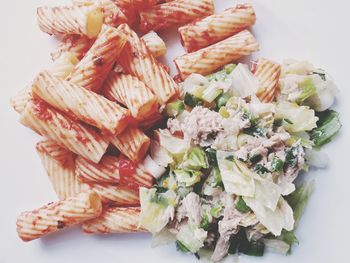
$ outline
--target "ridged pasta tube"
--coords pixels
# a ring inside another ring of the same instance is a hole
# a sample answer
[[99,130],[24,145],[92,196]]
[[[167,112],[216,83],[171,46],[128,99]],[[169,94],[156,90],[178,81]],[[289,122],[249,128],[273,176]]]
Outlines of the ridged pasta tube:
[[46,71],[39,73],[33,83],[32,90],[39,97],[54,107],[68,114],[72,114],[79,119],[84,122],[91,125],[114,134],[119,134],[126,128],[130,114],[128,110],[96,93],[74,84],[70,82],[53,76]]
[[278,87],[279,79],[281,72],[281,65],[273,61],[267,59],[261,58],[254,65],[252,71],[259,81],[259,87],[258,91],[257,96],[262,102],[268,103],[273,101],[276,97],[279,91]]
[[147,232],[143,227],[138,227],[140,219],[140,207],[107,207],[99,217],[85,222],[82,227],[85,233],[94,234],[124,233]]
[[94,162],[99,162],[108,147],[109,142],[105,140],[102,136],[92,129],[82,124],[53,108],[45,102],[40,99],[34,98],[28,102],[21,116],[20,121],[23,125],[27,126],[41,135],[56,141],[60,145],[79,155],[80,155]]
[[214,5],[213,0],[177,0],[161,4],[140,12],[140,27],[143,32],[147,32],[152,30],[156,31],[161,30],[177,25],[185,24],[190,22],[196,19],[204,17],[210,15],[214,13]]
[[109,26],[104,25],[95,42],[72,72],[67,79],[68,80],[87,89],[98,92],[101,87],[103,82],[111,70],[115,62],[122,51],[127,39],[127,35],[125,34],[122,26],[118,27],[117,29]]
[[76,178],[75,171],[75,163],[74,156],[71,152],[64,148],[60,146],[55,142],[51,140],[47,140],[37,143],[36,148],[38,154],[47,173],[53,187],[59,199],[63,200],[69,197],[75,196],[77,194],[81,192],[88,191],[90,187],[86,184],[82,183]]
[[124,25],[126,32],[129,32],[130,36],[126,45],[120,57],[119,62],[125,70],[128,73],[135,76],[140,80],[144,82],[153,92],[157,97],[159,103],[164,104],[170,100],[175,99],[178,95],[178,86],[166,71],[156,60],[150,52],[143,40],[142,42],[135,32],[130,29],[127,25]]
[[119,164],[121,160],[125,159],[125,157],[118,157],[107,155],[105,155],[98,164],[92,162],[82,157],[78,157],[76,160],[76,175],[79,180],[83,182],[97,184],[111,184],[129,187],[136,189],[140,186],[150,188],[153,184],[153,177],[149,173],[145,172],[143,166],[140,164],[135,165],[135,171],[130,175],[126,176],[120,173],[119,170],[120,169]]
[[233,35],[247,28],[255,23],[256,17],[253,7],[249,4],[242,4],[228,9],[220,13],[209,16],[202,19],[181,27],[178,30],[180,34],[182,44],[187,52],[192,52],[208,46]]
[[246,56],[259,49],[259,45],[255,38],[248,30],[245,30],[235,35],[210,46],[199,50],[195,52],[186,54],[175,59],[174,61],[183,80],[193,73],[196,73],[204,75],[211,73],[230,62],[231,62],[244,56]]
[[102,212],[102,205],[100,199],[96,193],[90,191],[80,193],[70,198],[46,205],[38,209],[31,211],[21,213],[17,219],[17,231],[20,238],[24,241],[30,241],[73,225],[78,224],[90,219],[98,217]]

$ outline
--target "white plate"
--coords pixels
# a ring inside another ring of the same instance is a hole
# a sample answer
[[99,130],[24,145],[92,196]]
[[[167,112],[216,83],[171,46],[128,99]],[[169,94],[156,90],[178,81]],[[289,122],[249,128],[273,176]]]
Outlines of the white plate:
[[[196,262],[195,256],[186,256],[176,252],[173,246],[150,249],[150,235],[125,235],[93,236],[83,235],[77,227],[30,243],[22,243],[17,236],[15,226],[16,217],[21,211],[38,207],[45,203],[56,199],[46,175],[34,150],[35,143],[40,138],[18,123],[18,115],[10,108],[9,98],[29,83],[38,71],[45,68],[50,62],[49,52],[54,48],[54,41],[44,33],[40,32],[36,24],[35,10],[37,6],[46,4],[52,1],[26,0],[1,1],[0,20],[1,29],[0,68],[0,117],[1,123],[0,165],[1,169],[0,176],[0,263],[24,262],[49,263],[144,262]],[[330,156],[331,161],[328,169],[310,172],[308,177],[316,178],[316,190],[311,199],[297,232],[301,244],[295,247],[292,255],[287,257],[273,254],[268,254],[260,259],[242,256],[240,262],[265,262],[274,263],[279,262],[318,263],[329,262],[344,263],[349,261],[350,214],[349,210],[350,174],[348,169],[350,161],[349,125],[350,67],[350,36],[349,32],[350,18],[350,2],[343,0],[324,1],[314,0],[262,0],[253,2],[257,15],[257,22],[253,30],[261,45],[261,50],[255,57],[262,56],[278,60],[285,58],[306,59],[327,70],[332,74],[341,91],[336,107],[340,112],[344,126],[338,137],[324,149]],[[171,62],[175,55],[183,53],[175,30],[162,34],[168,40],[169,50],[166,61],[174,68]],[[216,0],[216,9],[221,10],[234,4],[233,0]]]

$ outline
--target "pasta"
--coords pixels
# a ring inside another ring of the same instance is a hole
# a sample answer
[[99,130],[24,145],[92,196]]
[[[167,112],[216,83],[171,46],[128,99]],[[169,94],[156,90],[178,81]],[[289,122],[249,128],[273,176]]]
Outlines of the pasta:
[[124,233],[143,232],[147,232],[143,227],[138,228],[139,223],[140,211],[140,207],[107,207],[103,212],[100,217],[84,222],[82,228],[85,233],[94,234]]
[[96,92],[100,89],[103,82],[112,68],[121,51],[126,43],[127,37],[122,28],[122,27],[115,28],[104,25],[97,39],[81,61],[78,63],[73,71],[67,79],[68,80],[85,88]]
[[256,16],[253,7],[249,4],[243,4],[228,9],[220,13],[212,15],[196,21],[190,24],[180,27],[178,31],[180,35],[182,44],[187,52],[192,52],[208,46],[222,40],[243,30],[254,24],[256,20]]
[[150,52],[143,41],[141,41],[137,34],[133,31],[125,24],[125,29],[130,35],[128,42],[125,47],[120,57],[119,62],[126,71],[128,73],[135,76],[140,80],[144,82],[153,92],[157,97],[159,103],[163,104],[174,98],[178,97],[178,86],[165,70],[160,65],[155,59]]
[[55,51],[51,53],[51,56],[53,60],[57,60],[61,55],[67,52],[71,53],[72,54],[79,60],[83,58],[85,54],[90,48],[94,42],[94,39],[90,39],[86,37],[77,35],[72,35],[64,38]]
[[146,34],[141,37],[141,40],[143,40],[145,44],[148,48],[154,57],[157,57],[155,58],[162,56],[166,54],[166,46],[164,42],[158,35],[158,34],[153,31],[150,32]]
[[128,21],[125,15],[118,6],[117,6],[115,1],[109,0],[97,0],[99,1],[93,0],[73,0],[73,4],[79,6],[90,6],[95,5],[101,8],[103,13],[103,19],[104,17],[103,23],[107,25],[113,26],[117,26]]
[[184,79],[194,72],[199,74],[206,75],[214,71],[224,65],[243,56],[246,56],[259,49],[259,45],[253,35],[249,31],[245,30],[237,34],[224,40],[210,46],[206,48],[201,49],[195,52],[186,54],[174,60],[179,72],[182,79]]
[[[55,51],[51,52],[51,56],[52,60],[56,60],[63,54],[68,52],[75,56],[80,61],[93,44],[95,39],[89,39],[89,38],[76,35],[72,35],[64,38]],[[154,57],[158,57],[164,55],[166,52],[166,47],[164,42],[156,33],[152,31],[145,35],[140,38],[145,42],[145,43]]]
[[94,162],[99,162],[108,147],[108,142],[93,130],[89,127],[85,126],[48,105],[47,103],[39,99],[35,98],[27,103],[26,107],[21,116],[20,121],[22,124],[32,129],[38,133],[51,139],[56,141],[60,145],[79,155],[83,156]]
[[100,200],[96,193],[89,191],[91,192],[83,192],[70,198],[46,205],[36,210],[21,213],[17,219],[17,231],[20,238],[24,241],[30,241],[59,230],[99,216],[102,212],[102,205]]
[[40,73],[33,82],[32,91],[38,96],[54,107],[69,114],[72,114],[79,119],[88,124],[95,126],[100,129],[107,131],[113,134],[119,134],[125,129],[128,123],[129,111],[115,103],[108,100],[102,96],[64,80],[55,77],[45,71]]
[[130,111],[132,116],[137,119],[141,119],[151,115],[158,110],[158,106],[157,99],[151,90],[141,81],[137,78],[130,75],[111,72],[107,78],[104,84],[102,91],[103,95],[110,100],[115,101],[127,107]]
[[75,171],[74,158],[75,158],[71,152],[59,146],[58,144],[51,140],[46,140],[38,143],[36,147],[37,152],[48,175],[54,189],[59,199],[63,200],[69,197],[71,197],[81,192],[89,190],[89,186],[78,181],[75,175]]
[[54,140],[47,139],[42,141],[41,141],[36,144],[36,148],[37,152],[39,152],[48,156],[63,166],[70,165],[73,161],[75,157],[73,153],[72,152],[56,143]]
[[210,15],[214,13],[214,7],[213,0],[177,0],[162,4],[161,4],[149,9],[140,12],[140,27],[143,32],[147,32],[151,30],[155,30],[156,31],[165,29],[176,25],[185,24],[196,19]]
[[87,36],[89,38],[95,38],[99,33],[103,23],[104,17],[102,8],[95,5],[90,6],[70,6],[48,7],[46,6],[37,8],[37,16],[38,24],[41,30],[51,35],[64,35],[75,34],[83,36]]
[[26,87],[18,92],[15,96],[10,99],[10,103],[16,112],[21,113],[23,112],[27,104],[30,100],[32,96],[31,91],[31,87]]
[[126,159],[122,156],[116,157],[109,155],[105,155],[102,159],[98,164],[92,162],[82,157],[78,157],[76,160],[76,175],[79,180],[83,182],[97,184],[105,184],[110,183],[115,185],[117,184],[121,186],[128,187],[134,189],[139,187],[137,186],[141,186],[149,188],[153,183],[153,177],[145,171],[142,165],[138,163],[131,175],[125,175],[120,172],[120,162]]
[[69,52],[66,52],[60,56],[57,60],[55,60],[51,68],[48,70],[53,76],[64,79],[72,72],[75,67],[75,66],[79,61],[75,55]]
[[278,91],[278,84],[281,71],[281,66],[277,63],[270,60],[261,58],[257,61],[252,70],[255,76],[258,78],[260,87],[257,94],[258,98],[263,102],[267,103],[271,102],[276,98]]
[[142,131],[136,128],[131,127],[126,129],[121,133],[117,135],[112,135],[108,137],[109,141],[123,154],[131,160],[136,163],[142,160],[146,154],[150,145],[150,138],[145,135]]
[[108,204],[112,204],[122,206],[135,206],[139,205],[139,196],[138,189],[134,189],[129,187],[124,186],[95,184],[88,184],[91,186],[92,190],[96,192],[100,197],[103,203]]

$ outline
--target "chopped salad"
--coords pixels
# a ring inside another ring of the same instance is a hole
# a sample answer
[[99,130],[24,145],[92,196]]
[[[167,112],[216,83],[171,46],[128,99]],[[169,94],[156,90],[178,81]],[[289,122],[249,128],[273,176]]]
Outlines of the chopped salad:
[[320,147],[331,141],[341,127],[338,113],[330,108],[333,104],[338,90],[328,73],[304,61],[287,60],[283,63],[279,84],[279,94],[273,103],[262,103],[255,95],[259,90],[258,81],[245,64],[229,64],[219,71],[208,76],[193,74],[182,83],[182,99],[168,104],[164,110],[169,117],[166,127],[156,130],[151,147],[151,152],[144,162],[145,167],[156,176],[156,184],[150,189],[140,188],[141,212],[140,225],[152,233],[154,246],[174,242],[179,251],[193,254],[197,257],[209,257],[212,262],[219,262],[229,254],[241,253],[254,256],[262,256],[266,249],[289,254],[292,244],[299,243],[294,232],[313,187],[313,181],[299,182],[298,177],[312,166],[319,168],[327,167],[328,156],[320,151]]

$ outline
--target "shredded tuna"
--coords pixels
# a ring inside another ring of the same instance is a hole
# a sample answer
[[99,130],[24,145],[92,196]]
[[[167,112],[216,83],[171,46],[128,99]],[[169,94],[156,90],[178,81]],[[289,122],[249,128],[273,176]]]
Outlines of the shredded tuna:
[[289,183],[293,182],[298,175],[298,174],[301,169],[303,169],[305,162],[305,158],[304,160],[305,153],[302,146],[301,147],[300,142],[297,143],[299,144],[296,151],[297,157],[297,161],[296,165],[292,167],[290,166],[286,169],[285,173],[279,177],[279,183],[283,181],[285,182],[289,182]]
[[185,217],[189,217],[187,218],[192,222],[197,225],[200,225],[201,219],[201,209],[200,198],[196,193],[192,192],[191,192],[182,200],[181,204],[178,209],[178,213],[177,213],[176,218],[179,222],[180,221]]
[[168,127],[172,132],[179,131],[183,131],[185,139],[191,139],[194,143],[199,145],[203,147],[211,145],[214,141],[215,137],[218,133],[224,129],[222,125],[222,118],[219,113],[210,110],[206,108],[200,106],[196,106],[184,119],[181,123],[177,120],[168,121]]
[[218,223],[218,227],[220,236],[218,240],[213,254],[211,258],[212,261],[217,262],[224,258],[227,255],[230,244],[229,240],[230,240],[231,235],[237,233],[238,229],[238,225],[241,220],[243,216],[235,207],[235,203],[234,196],[226,193],[225,198],[225,203],[224,216],[222,220]]
[[235,153],[236,158],[246,161],[248,159],[249,155],[252,156],[256,154],[260,154],[264,160],[265,158],[266,162],[267,160],[269,149],[273,149],[274,151],[278,151],[283,150],[285,146],[284,141],[288,140],[290,137],[289,133],[285,132],[281,132],[283,133],[277,133],[273,134],[270,138],[261,137],[255,138],[255,137],[250,139],[247,144],[243,146],[237,151]]

